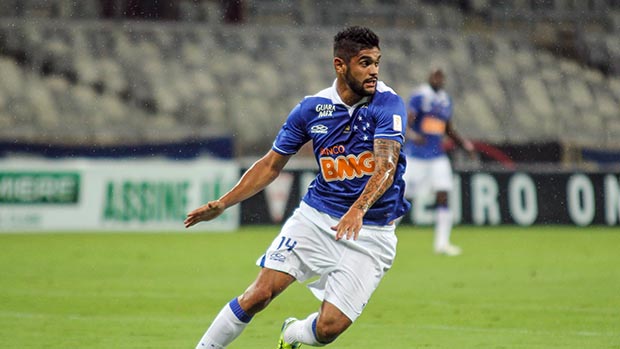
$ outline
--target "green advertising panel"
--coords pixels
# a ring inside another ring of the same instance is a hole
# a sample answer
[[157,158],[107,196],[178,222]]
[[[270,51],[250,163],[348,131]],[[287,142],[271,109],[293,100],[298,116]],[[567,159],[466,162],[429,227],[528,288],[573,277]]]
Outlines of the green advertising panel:
[[73,204],[77,203],[79,199],[80,183],[80,174],[76,172],[0,172],[0,204]]

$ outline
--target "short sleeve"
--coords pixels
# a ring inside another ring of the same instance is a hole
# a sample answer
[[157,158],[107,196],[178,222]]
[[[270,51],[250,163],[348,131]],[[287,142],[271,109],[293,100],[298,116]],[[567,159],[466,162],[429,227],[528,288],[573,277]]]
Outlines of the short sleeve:
[[417,114],[421,114],[422,113],[423,99],[424,98],[423,94],[417,93],[410,97],[409,103],[408,105],[409,109]]
[[282,126],[272,146],[272,150],[282,155],[294,155],[305,143],[309,141],[309,137],[306,132],[305,121],[302,115],[302,103],[300,103],[295,107],[294,107],[287,118],[286,122]]
[[383,103],[375,107],[377,116],[375,133],[374,138],[390,139],[398,141],[402,144],[404,141],[404,133],[407,115],[405,106],[403,100],[398,95],[390,94]]

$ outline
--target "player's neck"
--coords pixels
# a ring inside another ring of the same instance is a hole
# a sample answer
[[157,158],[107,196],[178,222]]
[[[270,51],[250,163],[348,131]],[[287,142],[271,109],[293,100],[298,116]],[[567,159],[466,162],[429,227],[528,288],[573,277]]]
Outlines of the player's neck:
[[338,79],[336,86],[336,90],[339,96],[343,103],[350,107],[355,105],[357,103],[362,100],[363,96],[357,94],[347,85],[345,81]]

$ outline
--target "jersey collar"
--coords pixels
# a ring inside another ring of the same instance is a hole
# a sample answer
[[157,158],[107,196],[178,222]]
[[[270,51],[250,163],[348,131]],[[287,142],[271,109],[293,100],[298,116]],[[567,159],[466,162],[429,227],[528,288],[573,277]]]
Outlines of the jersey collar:
[[339,95],[337,91],[336,82],[337,84],[337,79],[335,79],[332,85],[331,92],[331,98],[334,104],[340,104],[346,107],[348,112],[351,117],[356,108],[361,105],[369,102],[372,96],[366,96],[356,103],[354,105],[350,106],[344,103]]

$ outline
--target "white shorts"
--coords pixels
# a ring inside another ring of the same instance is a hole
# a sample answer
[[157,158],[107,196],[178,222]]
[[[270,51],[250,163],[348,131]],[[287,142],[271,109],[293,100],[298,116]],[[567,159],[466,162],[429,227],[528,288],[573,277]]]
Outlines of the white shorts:
[[411,198],[421,193],[443,191],[451,191],[453,184],[453,177],[451,165],[448,157],[444,155],[433,159],[424,159],[407,157],[407,165],[404,178],[406,184],[405,191],[405,197]]
[[396,253],[397,238],[395,234],[395,225],[381,226],[372,226],[364,225],[357,240],[335,240],[335,232],[330,228],[337,224],[338,220],[311,207],[302,201],[300,206],[286,222],[264,255],[257,261],[257,265],[289,274],[301,282],[317,277],[318,279],[308,284],[309,289],[320,301],[327,301],[335,306],[353,321],[359,316],[382,278],[391,267]]

